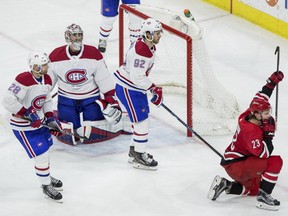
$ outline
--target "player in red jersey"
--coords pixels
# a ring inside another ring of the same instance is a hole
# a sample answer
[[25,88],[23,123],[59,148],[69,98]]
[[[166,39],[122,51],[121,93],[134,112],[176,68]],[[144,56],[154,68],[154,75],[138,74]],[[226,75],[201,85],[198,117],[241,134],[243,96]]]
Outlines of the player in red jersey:
[[224,168],[229,176],[235,181],[232,182],[217,175],[214,179],[207,197],[215,201],[224,190],[228,194],[257,196],[257,207],[270,210],[279,210],[280,202],[272,197],[271,194],[277,181],[283,162],[279,155],[272,155],[273,149],[274,149],[272,141],[275,131],[275,122],[270,113],[271,105],[268,101],[276,85],[284,78],[284,74],[281,71],[275,72],[267,79],[267,83],[262,88],[262,90],[257,93],[250,104],[249,108],[238,117],[238,126],[231,143],[225,151],[221,164]]

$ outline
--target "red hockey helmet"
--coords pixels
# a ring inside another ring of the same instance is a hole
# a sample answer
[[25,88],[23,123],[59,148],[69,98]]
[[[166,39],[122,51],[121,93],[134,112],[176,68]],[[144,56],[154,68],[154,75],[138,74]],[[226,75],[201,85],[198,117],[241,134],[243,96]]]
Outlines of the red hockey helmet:
[[271,109],[271,105],[270,105],[269,101],[261,98],[256,98],[258,97],[254,98],[250,104],[250,109],[251,113],[259,112],[263,112],[262,111]]

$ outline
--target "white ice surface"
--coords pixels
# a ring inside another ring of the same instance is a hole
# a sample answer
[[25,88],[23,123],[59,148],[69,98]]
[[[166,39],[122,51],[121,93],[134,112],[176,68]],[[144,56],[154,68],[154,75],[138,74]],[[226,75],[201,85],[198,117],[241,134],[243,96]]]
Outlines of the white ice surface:
[[[13,136],[8,125],[7,111],[0,105],[0,216],[7,216],[83,216],[128,216],[132,215],[169,216],[232,215],[236,216],[251,215],[288,215],[288,175],[287,171],[288,111],[287,95],[288,91],[287,79],[279,86],[279,102],[278,129],[275,139],[275,154],[280,154],[284,161],[284,167],[272,195],[281,201],[281,208],[277,213],[257,209],[255,197],[243,197],[223,195],[214,203],[206,198],[209,187],[216,174],[227,177],[226,173],[219,164],[219,157],[197,138],[185,138],[184,127],[163,109],[152,109],[149,150],[159,162],[159,169],[154,172],[133,169],[127,162],[127,155],[130,136],[121,136],[109,141],[93,145],[68,146],[55,141],[51,156],[51,174],[64,181],[64,204],[58,204],[44,198],[33,169],[33,161],[28,158],[22,147]],[[242,109],[246,108],[255,92],[260,89],[269,75],[276,70],[276,57],[274,53],[276,46],[280,46],[280,69],[287,73],[288,51],[287,40],[199,0],[160,0],[154,1],[142,0],[143,4],[153,5],[183,13],[183,8],[189,8],[203,27],[205,40],[214,71],[223,85],[236,96]],[[97,33],[100,21],[100,0],[52,0],[48,1],[40,0],[11,0],[2,2],[0,9],[0,64],[1,68],[0,89],[2,94],[17,74],[28,69],[26,59],[30,50],[43,50],[49,52],[56,47],[64,44],[64,29],[73,22],[80,24],[85,32],[85,43],[97,45],[98,39]],[[109,68],[113,71],[118,65],[118,24],[116,23],[110,39],[106,59]],[[231,135],[203,137],[222,154],[231,139]],[[183,109],[176,99],[167,96],[166,100],[177,114],[181,115]],[[174,127],[164,123],[163,118],[172,120]],[[270,103],[274,104],[275,94]]]

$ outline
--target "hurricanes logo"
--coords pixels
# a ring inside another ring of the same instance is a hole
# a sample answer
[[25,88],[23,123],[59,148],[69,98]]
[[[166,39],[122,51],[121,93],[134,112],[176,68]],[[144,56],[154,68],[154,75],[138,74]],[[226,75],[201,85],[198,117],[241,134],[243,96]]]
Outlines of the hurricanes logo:
[[32,106],[37,110],[41,110],[44,104],[46,99],[46,95],[41,95],[35,98],[34,99],[32,102]]
[[278,0],[266,0],[267,4],[272,7],[274,7],[278,2]]
[[71,85],[76,85],[80,84],[84,82],[89,79],[86,76],[86,70],[82,69],[74,69],[69,71],[68,71],[65,76],[68,83],[73,84]]

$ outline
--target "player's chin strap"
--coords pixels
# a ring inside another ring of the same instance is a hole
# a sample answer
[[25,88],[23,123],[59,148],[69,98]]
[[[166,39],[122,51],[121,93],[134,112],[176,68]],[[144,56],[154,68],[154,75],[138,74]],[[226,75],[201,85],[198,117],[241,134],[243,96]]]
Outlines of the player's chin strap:
[[[42,69],[42,65],[37,65],[38,69],[38,71],[37,71],[33,69],[31,69],[31,72],[33,72],[37,74],[40,74]],[[36,64],[35,63],[35,65],[36,65]]]
[[152,42],[153,42],[154,36],[154,32],[153,31],[147,31],[146,33],[147,35],[147,32],[149,32],[149,33],[151,37],[151,39],[149,39],[148,36],[147,38],[145,34],[144,36],[147,41]]
[[[72,132],[67,132],[67,131],[63,129],[61,130],[58,128],[52,127],[44,123],[40,124],[44,127],[45,127],[51,130],[54,130],[63,134],[64,134],[76,137],[77,138],[85,140],[86,140],[90,139],[85,136],[82,136]],[[29,121],[31,120],[23,116],[15,114],[13,114],[14,117]]]

